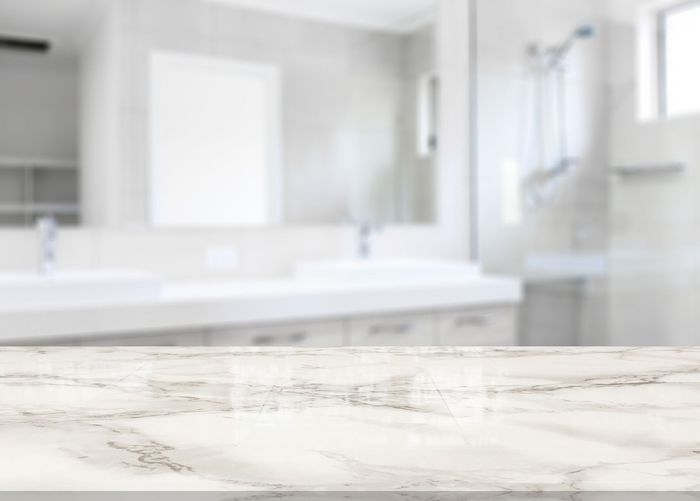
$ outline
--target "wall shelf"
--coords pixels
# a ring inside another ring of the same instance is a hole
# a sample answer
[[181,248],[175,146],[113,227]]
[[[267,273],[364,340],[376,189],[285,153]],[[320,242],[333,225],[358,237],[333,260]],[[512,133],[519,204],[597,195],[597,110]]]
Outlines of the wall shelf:
[[621,166],[614,167],[614,173],[619,176],[626,177],[644,175],[672,174],[681,173],[686,170],[686,164],[679,162],[668,162],[670,163],[649,164],[645,164]]
[[33,226],[39,217],[49,215],[56,217],[63,225],[77,225],[80,221],[79,184],[79,166],[76,160],[60,158],[20,157],[0,156],[0,226],[24,227]]
[[19,204],[15,205],[9,204],[0,204],[0,214],[42,214],[65,215],[79,215],[80,209],[78,205],[68,204],[38,204],[34,205],[28,204]]
[[51,158],[34,158],[12,157],[0,157],[0,169],[21,169],[58,170],[78,170],[78,160]]

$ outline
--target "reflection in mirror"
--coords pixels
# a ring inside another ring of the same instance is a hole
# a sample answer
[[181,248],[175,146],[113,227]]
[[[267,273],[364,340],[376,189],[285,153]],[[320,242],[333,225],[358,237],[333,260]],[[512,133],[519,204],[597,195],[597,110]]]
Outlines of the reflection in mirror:
[[276,66],[237,62],[221,58],[157,51],[151,55],[151,204],[153,223],[160,226],[239,225],[255,224],[262,225],[278,222],[277,210],[276,181],[282,174],[278,171],[279,129],[280,120],[279,105],[280,72]]
[[63,223],[103,226],[146,225],[177,227],[331,224],[365,221],[380,223],[432,223],[434,219],[439,85],[434,56],[434,0],[329,0],[325,2],[295,0],[51,0],[0,0],[0,34],[39,44],[0,44],[0,113],[7,118],[0,127],[0,225],[32,225],[40,216],[55,216]]
[[[210,9],[224,29],[212,32],[206,41],[217,50],[202,50],[197,36],[179,40],[179,50],[167,56],[178,61],[176,66],[165,67],[160,43],[150,47],[151,103],[151,217],[155,225],[318,224],[365,220],[388,222],[429,222],[432,218],[432,181],[436,136],[435,126],[436,88],[433,53],[432,0],[406,2],[382,1],[383,9],[358,2],[331,1],[347,11],[341,16],[319,7],[318,3],[281,1],[253,2],[222,0],[198,5],[197,9]],[[146,36],[169,39],[170,25],[154,25]],[[153,17],[158,17],[159,2],[149,4]]]
[[35,2],[3,1],[0,7],[0,227],[16,227],[31,226],[44,215],[54,215],[62,224],[73,225],[80,221],[79,189],[78,128],[79,57],[76,41],[67,35],[74,17],[69,13],[61,12],[52,5],[39,9]]

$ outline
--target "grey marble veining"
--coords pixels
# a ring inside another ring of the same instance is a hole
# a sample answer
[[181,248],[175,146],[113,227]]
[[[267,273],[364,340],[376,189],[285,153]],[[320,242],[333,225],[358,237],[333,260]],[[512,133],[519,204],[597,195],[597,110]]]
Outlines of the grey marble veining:
[[0,491],[385,491],[532,492],[573,493],[591,491],[700,491],[700,349],[597,348],[593,349],[324,349],[82,349],[0,349]]

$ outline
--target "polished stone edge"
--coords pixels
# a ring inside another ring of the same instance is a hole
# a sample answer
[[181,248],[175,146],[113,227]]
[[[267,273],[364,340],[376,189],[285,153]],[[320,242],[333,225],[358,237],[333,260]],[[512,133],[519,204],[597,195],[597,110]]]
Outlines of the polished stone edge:
[[523,501],[700,501],[700,492],[512,492],[411,492],[407,491],[395,492],[313,492],[258,491],[254,492],[63,492],[0,492],[0,501],[230,501],[252,501],[275,500],[310,501],[340,500],[345,501]]

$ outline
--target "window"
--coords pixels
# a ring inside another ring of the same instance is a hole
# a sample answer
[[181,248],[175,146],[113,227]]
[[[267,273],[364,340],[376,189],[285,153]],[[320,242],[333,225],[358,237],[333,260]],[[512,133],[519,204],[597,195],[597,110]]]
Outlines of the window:
[[661,11],[658,18],[659,26],[659,110],[661,116],[670,117],[692,113],[700,112],[700,0],[693,0],[684,2]]

